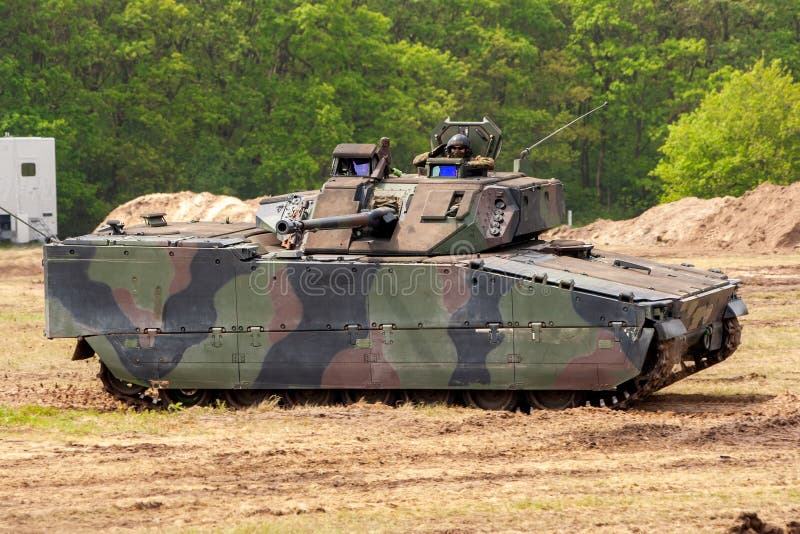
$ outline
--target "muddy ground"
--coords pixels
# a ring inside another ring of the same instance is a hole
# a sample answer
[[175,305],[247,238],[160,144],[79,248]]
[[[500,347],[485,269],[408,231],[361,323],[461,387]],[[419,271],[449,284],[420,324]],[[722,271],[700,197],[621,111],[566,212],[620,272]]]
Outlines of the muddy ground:
[[[797,315],[786,317],[800,291],[800,257],[796,254],[720,259],[732,276],[744,279],[743,294],[754,313],[744,319],[744,343],[739,352],[726,362],[675,385],[624,412],[585,407],[562,412],[492,413],[461,408],[354,405],[286,410],[268,406],[236,412],[220,408],[149,414],[130,412],[105,395],[95,377],[97,361],[70,362],[72,343],[41,338],[42,278],[36,250],[0,250],[0,312],[9,342],[0,364],[0,530],[19,532],[64,531],[395,531],[440,532],[495,531],[576,532],[727,532],[741,512],[755,512],[763,519],[784,528],[800,518],[800,355]],[[698,265],[708,260],[695,251]]]

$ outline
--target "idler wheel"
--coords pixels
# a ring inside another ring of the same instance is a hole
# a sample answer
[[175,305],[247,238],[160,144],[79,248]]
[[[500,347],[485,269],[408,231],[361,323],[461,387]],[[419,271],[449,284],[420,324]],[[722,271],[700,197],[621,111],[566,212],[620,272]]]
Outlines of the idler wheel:
[[211,397],[211,391],[202,389],[161,389],[158,394],[163,400],[164,406],[175,405],[179,405],[187,408],[207,404]]
[[382,403],[388,406],[394,405],[396,397],[394,390],[386,389],[357,389],[355,390],[343,390],[342,395],[345,404],[353,404],[357,402],[362,401],[368,404],[373,404]]
[[452,390],[410,390],[405,393],[406,400],[415,403],[428,406],[440,404],[443,405],[452,405],[454,396]]
[[302,406],[321,406],[330,404],[333,398],[333,391],[329,389],[293,389],[284,391],[283,396],[284,403],[287,407]]
[[271,392],[269,390],[251,389],[230,389],[224,391],[224,397],[229,406],[234,408],[241,409],[259,405],[269,397]]
[[113,375],[101,361],[101,367],[99,375],[103,384],[109,392],[119,394],[128,397],[136,396],[144,392],[147,388],[133,383],[121,380],[113,376]]
[[556,390],[541,390],[537,391],[527,391],[526,397],[532,407],[539,409],[554,410],[559,410],[581,406],[584,401],[583,394],[578,391]]
[[509,411],[514,409],[517,403],[517,396],[515,391],[509,390],[475,390],[464,392],[464,399],[468,406],[485,410]]

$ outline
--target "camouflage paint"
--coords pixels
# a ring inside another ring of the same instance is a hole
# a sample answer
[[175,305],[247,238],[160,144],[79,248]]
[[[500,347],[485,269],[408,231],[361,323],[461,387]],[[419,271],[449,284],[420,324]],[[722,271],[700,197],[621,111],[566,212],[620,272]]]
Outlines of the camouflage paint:
[[[603,389],[623,382],[639,373],[653,336],[652,329],[643,329],[644,313],[635,305],[569,288],[472,268],[465,263],[320,262],[255,259],[247,262],[228,250],[133,247],[128,249],[74,246],[49,248],[47,282],[51,305],[50,335],[71,335],[80,325],[91,324],[93,330],[81,332],[116,377],[145,385],[165,381],[173,388],[250,388],[267,389],[306,388]],[[704,310],[716,313],[727,299],[690,299],[692,317]],[[116,269],[121,256],[129,270]],[[67,309],[72,320],[58,322]],[[626,325],[621,328],[608,327],[613,321]]]

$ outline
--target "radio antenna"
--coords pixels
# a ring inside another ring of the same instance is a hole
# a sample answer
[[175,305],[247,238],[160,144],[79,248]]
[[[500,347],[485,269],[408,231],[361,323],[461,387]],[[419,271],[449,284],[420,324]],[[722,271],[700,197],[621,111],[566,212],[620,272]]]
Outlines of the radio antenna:
[[547,140],[561,131],[567,128],[576,122],[591,114],[607,105],[609,101],[605,101],[604,103],[597,107],[578,117],[567,124],[559,128],[548,135],[522,151],[519,159],[525,159],[535,147]]

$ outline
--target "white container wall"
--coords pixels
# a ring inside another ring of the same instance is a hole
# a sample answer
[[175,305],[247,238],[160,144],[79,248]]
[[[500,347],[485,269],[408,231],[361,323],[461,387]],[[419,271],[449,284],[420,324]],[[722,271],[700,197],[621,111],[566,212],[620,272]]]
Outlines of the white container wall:
[[[11,212],[46,235],[57,235],[56,177],[55,156],[55,140],[51,138],[13,137],[7,135],[0,138],[0,207]],[[43,236],[15,219],[5,211],[0,210],[0,239],[20,243],[26,243],[33,240],[44,241]]]

